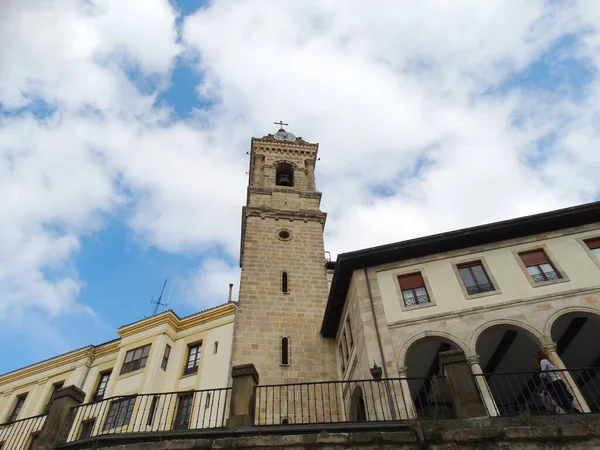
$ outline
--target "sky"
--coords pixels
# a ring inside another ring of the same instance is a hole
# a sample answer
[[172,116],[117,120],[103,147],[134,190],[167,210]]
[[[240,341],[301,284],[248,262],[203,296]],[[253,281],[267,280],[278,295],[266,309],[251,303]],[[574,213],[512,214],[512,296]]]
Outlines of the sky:
[[322,209],[328,213],[324,246],[333,254],[574,205],[600,199],[600,73],[600,3],[596,0],[380,0],[376,2],[349,0],[5,0],[0,3],[0,335],[0,374],[76,348],[117,338],[117,327],[149,316],[166,277],[169,281],[162,299],[182,317],[226,301],[230,282],[237,300],[241,209],[245,201],[250,139],[278,131],[274,121],[289,122],[288,131],[320,145],[316,187],[323,193]]

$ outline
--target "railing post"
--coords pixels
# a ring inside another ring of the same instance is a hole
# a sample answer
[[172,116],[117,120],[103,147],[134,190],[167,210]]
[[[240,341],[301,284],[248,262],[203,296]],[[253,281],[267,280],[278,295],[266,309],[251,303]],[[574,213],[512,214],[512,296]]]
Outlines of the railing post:
[[575,398],[583,413],[589,413],[591,411],[586,401],[573,378],[556,351],[556,343],[543,345],[543,348],[550,361],[557,369],[563,371],[559,373],[565,379],[563,380]]
[[232,386],[230,408],[230,415],[227,421],[226,428],[233,428],[250,427],[254,425],[255,399],[255,388],[258,384],[259,380],[259,375],[254,365],[250,364],[239,365],[232,368]]
[[487,417],[487,411],[483,404],[471,375],[471,370],[468,366],[466,356],[462,350],[450,350],[439,354],[439,360],[442,367],[442,373],[446,376],[448,385],[452,396],[458,419]]
[[487,411],[490,417],[496,417],[500,414],[486,379],[480,365],[479,355],[474,355],[467,357],[467,361],[470,365],[472,374]]
[[72,385],[57,390],[49,406],[46,420],[42,429],[38,435],[32,450],[52,450],[65,441],[73,422],[73,417],[69,414],[72,408],[81,404],[85,397],[85,393],[76,386]]

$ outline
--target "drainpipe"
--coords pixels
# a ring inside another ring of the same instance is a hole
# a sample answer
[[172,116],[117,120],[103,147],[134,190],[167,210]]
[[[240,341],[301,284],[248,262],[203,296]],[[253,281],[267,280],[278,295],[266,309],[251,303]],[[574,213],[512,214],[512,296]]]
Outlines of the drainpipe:
[[387,379],[384,381],[390,410],[392,415],[392,419],[396,419],[396,412],[394,406],[394,400],[389,388],[388,381],[389,376],[385,357],[377,320],[371,288],[369,279],[366,267],[364,265],[363,268],[369,297],[370,305],[374,322],[377,339],[383,368],[384,376]]

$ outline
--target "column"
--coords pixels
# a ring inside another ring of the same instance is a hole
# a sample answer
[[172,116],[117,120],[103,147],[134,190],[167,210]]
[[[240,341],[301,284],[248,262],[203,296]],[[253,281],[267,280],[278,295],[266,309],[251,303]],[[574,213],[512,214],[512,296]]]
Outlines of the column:
[[226,427],[231,428],[250,427],[254,425],[255,393],[255,388],[258,384],[259,380],[259,376],[254,365],[251,363],[232,367],[231,375],[232,379],[232,384],[230,408],[230,415],[227,421]]
[[315,186],[315,164],[313,160],[305,160],[307,186],[307,191],[315,191],[316,187]]
[[402,420],[411,419],[416,419],[417,415],[412,398],[407,378],[407,367],[400,367],[398,369],[400,380],[400,397],[402,401],[403,408],[400,408],[400,415]]
[[465,355],[462,350],[450,350],[448,351],[439,353],[439,358],[442,371],[446,378],[452,397],[457,416],[459,419],[487,417],[488,415],[477,390]]
[[556,351],[556,344],[554,343],[543,345],[543,349],[552,364],[558,369],[564,371],[559,373],[560,377],[562,378],[571,393],[575,397],[576,407],[577,405],[582,412],[587,413],[592,412],[574,380]]
[[496,404],[488,384],[483,374],[480,364],[479,355],[475,355],[467,357],[467,361],[471,368],[471,372],[482,399],[485,407],[490,417],[495,417],[499,415],[499,412]]
[[44,425],[37,438],[33,447],[34,450],[50,450],[65,442],[71,429],[74,416],[69,414],[71,408],[82,404],[86,394],[76,386],[71,385],[57,390],[52,401],[49,406],[48,413]]

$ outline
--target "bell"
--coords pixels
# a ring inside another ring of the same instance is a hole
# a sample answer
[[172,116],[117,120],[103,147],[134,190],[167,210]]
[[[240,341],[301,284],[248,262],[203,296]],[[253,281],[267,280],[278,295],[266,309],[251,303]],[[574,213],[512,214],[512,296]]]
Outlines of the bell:
[[289,175],[285,173],[280,173],[282,174],[278,174],[276,184],[282,186],[292,186],[292,183]]

